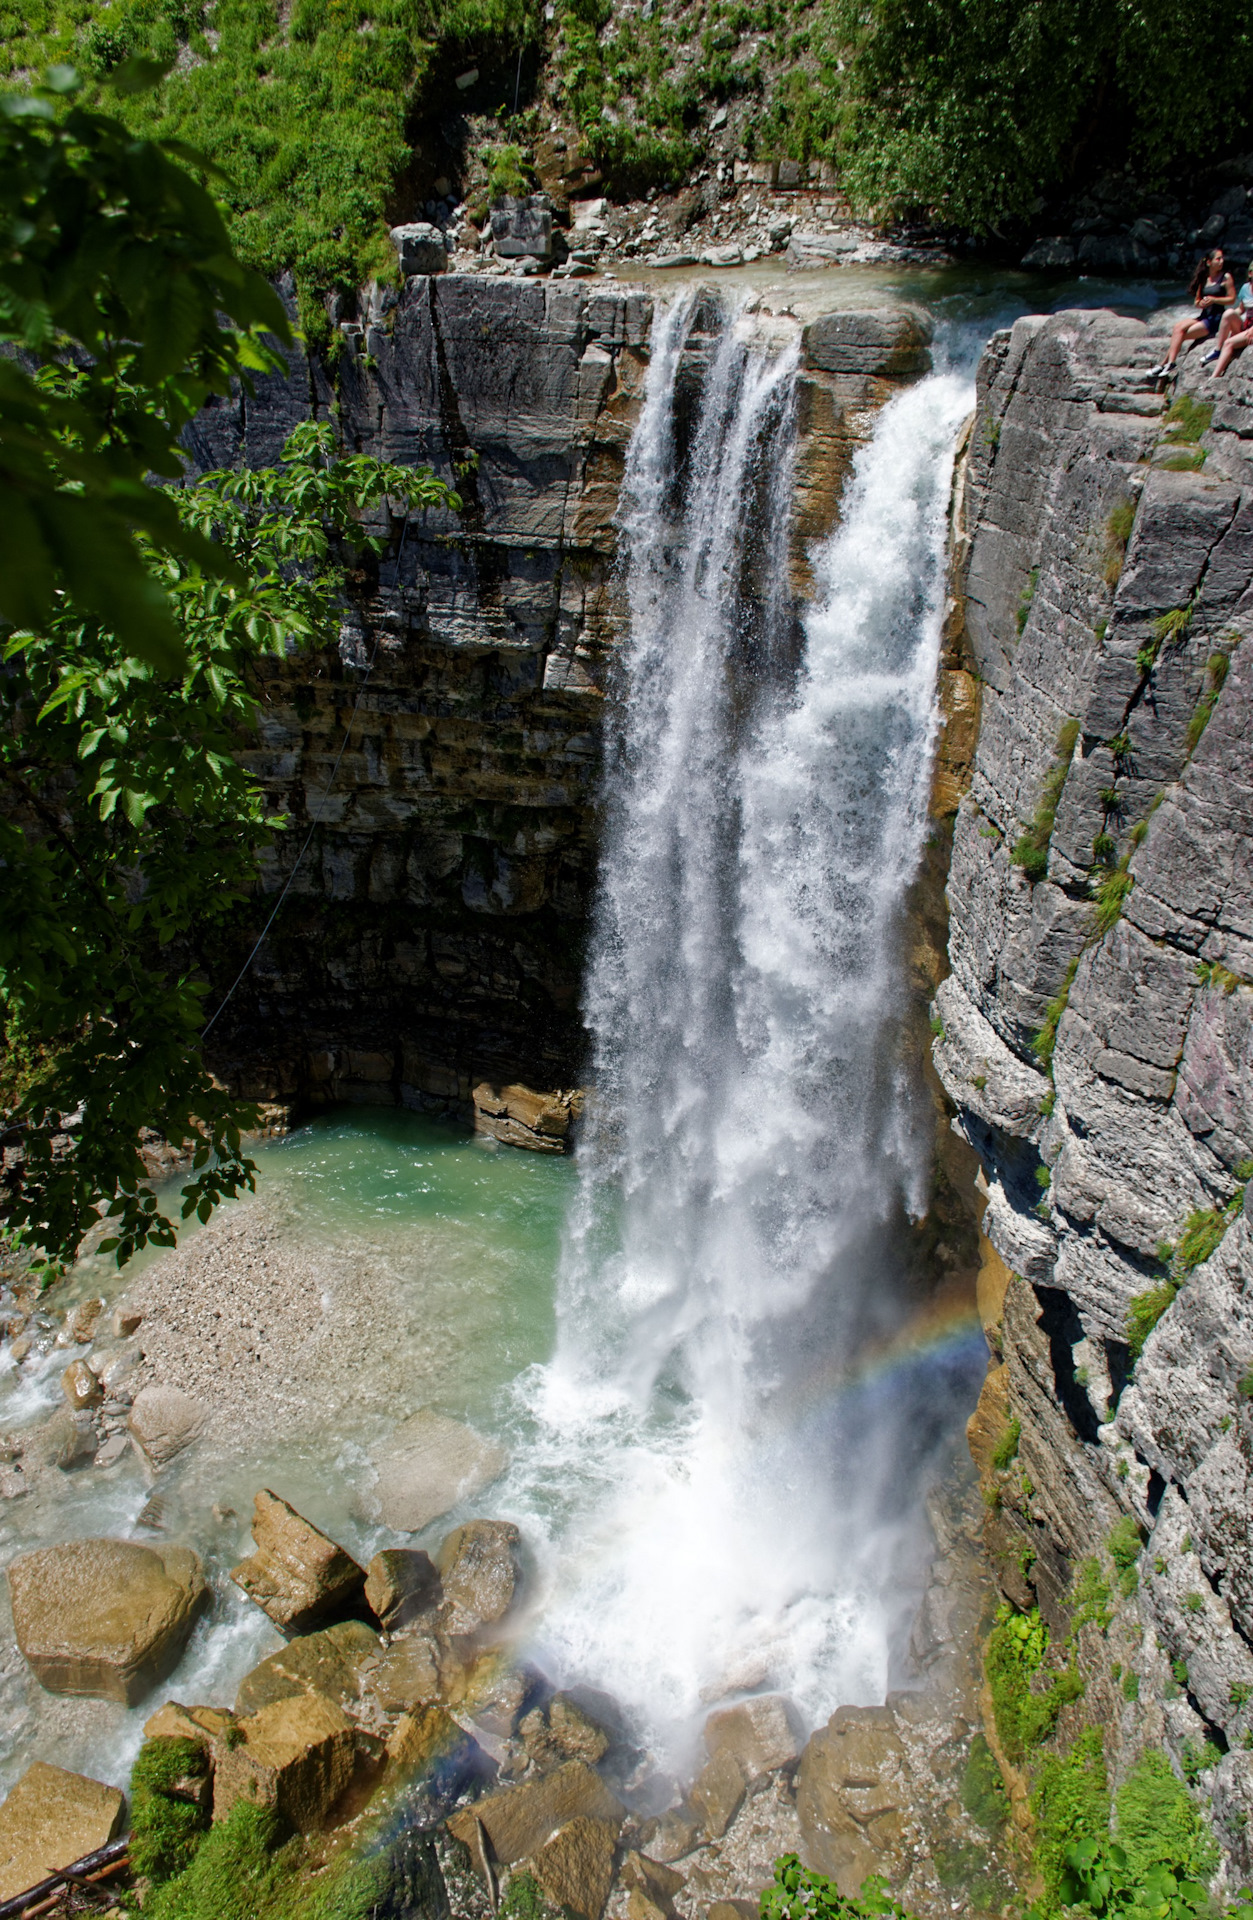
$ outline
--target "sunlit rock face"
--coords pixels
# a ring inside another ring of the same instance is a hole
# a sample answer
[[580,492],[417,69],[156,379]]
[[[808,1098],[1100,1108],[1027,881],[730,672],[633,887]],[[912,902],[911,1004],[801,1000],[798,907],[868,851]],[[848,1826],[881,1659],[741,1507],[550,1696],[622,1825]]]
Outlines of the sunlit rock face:
[[[1091,1712],[1106,1719],[1115,1746],[1231,1744],[1217,1776],[1229,1843],[1238,1837],[1250,1688],[1246,1595],[1253,1570],[1245,1494],[1253,1421],[1238,1384],[1253,1360],[1253,1328],[1243,1301],[1253,1255],[1239,1200],[1253,1141],[1248,1069],[1253,1038],[1253,801],[1248,756],[1253,680],[1248,634],[1253,586],[1253,466],[1245,433],[1251,378],[1238,365],[1220,386],[1189,361],[1173,411],[1147,376],[1163,341],[1113,314],[1069,313],[1020,322],[986,352],[964,486],[958,551],[967,659],[982,681],[982,724],[970,788],[958,814],[949,884],[951,973],[936,997],[936,1065],[984,1164],[987,1233],[1012,1272],[1001,1336],[1008,1373],[989,1383],[1022,1431],[989,1532],[1005,1591],[1061,1622],[1078,1568],[1128,1515],[1146,1537],[1135,1593],[1122,1596],[1110,1635],[1089,1645]],[[1160,1250],[1200,1211],[1225,1239],[1189,1273],[1175,1256],[1177,1293],[1136,1356],[1148,1296],[1167,1280]],[[1023,838],[1039,847],[1033,878]]]

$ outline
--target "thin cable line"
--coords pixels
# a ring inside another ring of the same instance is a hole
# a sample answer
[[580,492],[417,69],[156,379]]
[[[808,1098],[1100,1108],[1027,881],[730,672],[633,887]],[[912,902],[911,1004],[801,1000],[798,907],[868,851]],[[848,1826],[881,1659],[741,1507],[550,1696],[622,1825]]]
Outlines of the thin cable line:
[[[238,975],[222,1001],[201,1032],[200,1041],[204,1040],[232,998],[248,972],[267,936],[290,890],[333,789],[340,765],[349,742],[372,671],[379,645],[379,634],[376,628],[374,645],[340,749],[315,814],[288,878],[272,911]],[[400,563],[408,530],[409,518],[407,514],[397,552],[397,585],[400,585]]]

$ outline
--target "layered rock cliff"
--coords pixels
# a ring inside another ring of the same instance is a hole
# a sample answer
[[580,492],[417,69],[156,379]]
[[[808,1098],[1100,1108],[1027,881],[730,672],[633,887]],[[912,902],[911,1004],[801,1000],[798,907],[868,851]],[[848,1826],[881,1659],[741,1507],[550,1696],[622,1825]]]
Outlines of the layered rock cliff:
[[[1237,365],[1221,386],[1189,362],[1172,407],[1146,376],[1164,344],[1141,323],[1103,312],[1024,319],[988,347],[959,500],[955,653],[982,706],[977,756],[956,820],[949,884],[951,973],[935,995],[936,1065],[982,1166],[986,1231],[1008,1284],[989,1378],[972,1431],[991,1503],[988,1534],[1001,1587],[1018,1607],[1038,1602],[1056,1637],[1075,1628],[1088,1696],[1065,1714],[1101,1726],[1116,1774],[1145,1743],[1162,1744],[1211,1792],[1219,1832],[1242,1873],[1253,1864],[1246,1822],[1253,1800],[1253,1548],[1249,1525],[1253,1441],[1253,1234],[1242,1203],[1253,1147],[1253,795],[1248,749],[1253,690],[1253,378]],[[1076,1611],[1076,1579],[1105,1599]]]

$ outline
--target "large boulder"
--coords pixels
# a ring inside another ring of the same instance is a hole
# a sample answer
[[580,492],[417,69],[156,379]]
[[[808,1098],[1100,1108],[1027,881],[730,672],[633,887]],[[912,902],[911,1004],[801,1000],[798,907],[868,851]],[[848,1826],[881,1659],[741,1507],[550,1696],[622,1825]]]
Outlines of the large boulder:
[[25,1771],[0,1807],[0,1901],[6,1901],[103,1846],[115,1837],[125,1818],[125,1800],[121,1792],[96,1780],[38,1761]]
[[610,1736],[571,1696],[558,1692],[545,1708],[537,1706],[522,1719],[519,1732],[529,1759],[541,1771],[548,1771],[567,1760],[576,1759],[593,1766],[604,1757],[610,1746]]
[[616,1837],[624,1818],[624,1810],[598,1773],[581,1762],[572,1761],[540,1779],[490,1793],[452,1816],[447,1823],[452,1834],[478,1855],[477,1824],[481,1822],[497,1861],[506,1866],[535,1855],[558,1829],[577,1819],[608,1822]]
[[561,1152],[565,1150],[572,1119],[577,1118],[582,1103],[578,1091],[560,1090],[549,1093],[537,1092],[519,1083],[499,1087],[484,1081],[474,1086],[472,1092],[475,1132],[513,1146],[546,1152]]
[[599,1920],[613,1883],[617,1825],[604,1820],[579,1816],[559,1829],[534,1855],[531,1864],[535,1878],[555,1906],[581,1916],[583,1920]]
[[203,1430],[206,1416],[204,1408],[187,1394],[172,1386],[155,1384],[143,1388],[134,1400],[128,1420],[130,1433],[145,1460],[154,1471],[158,1471],[193,1442]]
[[236,1715],[249,1715],[276,1701],[315,1691],[345,1707],[359,1698],[366,1673],[380,1660],[381,1640],[365,1623],[349,1620],[296,1639],[260,1663],[245,1676],[238,1689],[235,1704]]
[[527,196],[521,199],[506,198],[490,212],[491,228],[497,254],[503,258],[531,257],[546,261],[554,251],[552,211],[542,196]]
[[383,1549],[372,1558],[366,1570],[365,1595],[367,1603],[380,1621],[390,1631],[394,1631],[435,1610],[443,1597],[438,1572],[427,1554],[418,1549]]
[[386,1711],[402,1711],[447,1700],[459,1691],[463,1668],[441,1636],[426,1628],[418,1628],[403,1633],[394,1638],[368,1677],[367,1686],[370,1693]]
[[222,1821],[241,1799],[276,1812],[293,1827],[304,1832],[317,1825],[350,1783],[354,1767],[355,1739],[352,1722],[335,1702],[318,1693],[306,1692],[274,1702],[236,1723],[229,1738],[214,1742],[214,1822]]
[[855,1897],[868,1874],[891,1871],[904,1834],[901,1810],[904,1800],[901,1775],[903,1748],[895,1715],[888,1708],[843,1708],[838,1709],[826,1726],[812,1736],[803,1752],[797,1778],[797,1809],[802,1833],[802,1858],[807,1866],[835,1879],[844,1897]]
[[710,1838],[721,1838],[731,1823],[743,1802],[747,1788],[745,1776],[739,1762],[729,1747],[723,1747],[710,1759],[694,1781],[688,1795],[690,1804],[700,1817],[704,1831]]
[[451,1635],[468,1635],[503,1618],[512,1602],[518,1581],[517,1552],[520,1545],[520,1532],[511,1523],[477,1519],[453,1530],[442,1542],[437,1559],[444,1595],[440,1624]]
[[928,372],[931,364],[930,345],[934,328],[928,315],[920,309],[904,306],[827,314],[809,323],[803,331],[803,352],[807,366],[826,373],[900,378]]
[[801,1718],[792,1702],[782,1695],[759,1695],[709,1715],[704,1728],[705,1744],[711,1759],[728,1752],[735,1760],[748,1784],[775,1770],[793,1763],[800,1755],[803,1737]]
[[306,1632],[334,1613],[346,1611],[364,1586],[365,1572],[352,1557],[271,1490],[263,1489],[255,1495],[252,1533],[257,1552],[232,1569],[231,1577],[286,1634]]
[[462,1501],[474,1498],[502,1473],[508,1457],[504,1451],[467,1426],[426,1408],[416,1413],[373,1452],[379,1475],[373,1497],[382,1524],[399,1532],[418,1532]]
[[55,1693],[101,1697],[132,1705],[175,1666],[207,1591],[200,1562],[191,1550],[175,1547],[151,1548],[125,1541],[93,1539],[39,1549],[15,1559],[8,1571],[15,1630],[20,1649],[43,1686]]
[[443,273],[448,265],[447,249],[442,231],[435,225],[424,222],[411,222],[390,229],[390,236],[397,250],[400,269],[405,276],[416,274],[427,275]]

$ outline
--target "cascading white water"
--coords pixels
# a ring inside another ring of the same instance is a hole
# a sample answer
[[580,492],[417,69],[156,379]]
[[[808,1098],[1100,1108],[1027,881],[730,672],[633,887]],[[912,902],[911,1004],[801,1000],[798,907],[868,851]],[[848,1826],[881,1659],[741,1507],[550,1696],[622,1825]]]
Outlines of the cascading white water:
[[543,1653],[563,1676],[605,1686],[636,1712],[651,1743],[677,1753],[702,1701],[769,1684],[790,1691],[814,1720],[840,1702],[882,1699],[905,1609],[927,1409],[917,1381],[878,1392],[863,1365],[898,1330],[906,1310],[899,1252],[903,1214],[922,1205],[928,1166],[897,1049],[905,989],[898,946],[904,895],[919,865],[933,737],[947,506],[954,439],[971,394],[964,376],[935,374],[888,404],[845,492],[841,527],[816,557],[816,600],[797,636],[786,581],[798,349],[764,343],[745,319],[720,327],[694,401],[691,299],[657,317],[644,405],[627,462],[621,524],[631,622],[607,772],[600,894],[586,991],[596,1090],[560,1279],[557,1354],[521,1382],[530,1431],[508,1504],[544,1542]]

